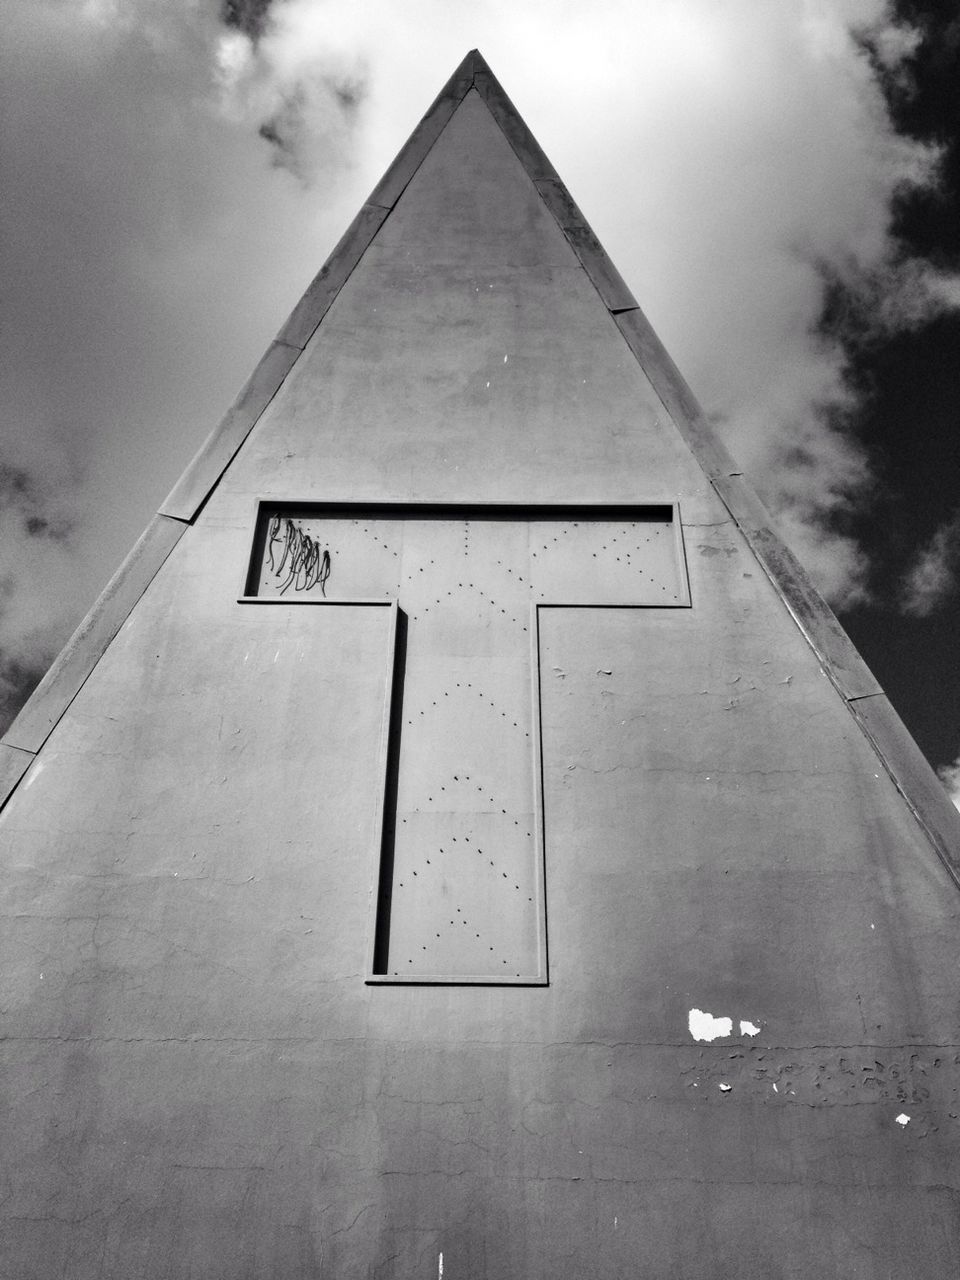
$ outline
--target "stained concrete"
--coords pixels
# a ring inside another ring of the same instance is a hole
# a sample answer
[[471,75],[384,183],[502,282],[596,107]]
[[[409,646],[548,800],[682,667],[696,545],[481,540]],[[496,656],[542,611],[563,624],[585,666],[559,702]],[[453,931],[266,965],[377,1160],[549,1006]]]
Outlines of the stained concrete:
[[[50,734],[0,818],[3,1068],[1,1273],[26,1280],[422,1277],[503,1277],[911,1277],[940,1280],[960,1267],[956,1185],[960,1027],[954,976],[960,957],[957,887],[738,526],[699,466],[563,234],[475,91],[467,93],[192,525],[180,538]],[[252,552],[256,502],[680,502],[691,607],[541,610],[540,687],[549,986],[368,985],[370,922],[378,884],[386,695],[393,662],[389,609],[238,603]],[[703,1043],[690,1034],[691,1008],[731,1019],[732,1034]]]

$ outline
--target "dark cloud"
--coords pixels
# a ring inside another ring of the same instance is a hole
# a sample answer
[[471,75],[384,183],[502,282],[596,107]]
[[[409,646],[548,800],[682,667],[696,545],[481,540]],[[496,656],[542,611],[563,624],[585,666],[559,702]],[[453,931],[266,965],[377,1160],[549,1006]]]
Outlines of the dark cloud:
[[365,78],[355,77],[331,81],[332,92],[337,103],[345,115],[349,116],[361,106],[367,95],[367,83]]
[[5,732],[46,671],[49,664],[49,655],[37,661],[25,661],[0,653],[0,734]]
[[274,167],[288,171],[305,185],[310,185],[329,161],[330,153],[336,150],[341,133],[350,129],[368,93],[367,78],[361,75],[342,76],[318,72],[300,80],[284,90],[279,107],[258,126],[258,135],[272,147],[271,163]]
[[302,181],[306,179],[303,155],[306,140],[306,119],[307,97],[305,89],[301,84],[285,94],[281,107],[258,127],[258,135],[272,147],[271,162],[275,167],[287,170]]
[[263,35],[268,23],[269,12],[274,0],[221,0],[220,11],[220,19],[225,26],[239,31],[255,42]]
[[[0,734],[4,733],[47,669],[53,656],[53,649],[41,637],[37,637],[33,654],[18,653],[0,644]],[[0,620],[16,610],[19,585],[16,574],[8,571],[0,575]]]
[[8,464],[0,463],[0,515],[15,513],[24,532],[31,537],[49,539],[62,542],[69,538],[73,525],[69,517],[52,509],[56,505],[41,483],[25,469]]
[[30,494],[32,483],[27,472],[20,468],[0,463],[0,502],[5,502],[10,500],[21,501]]

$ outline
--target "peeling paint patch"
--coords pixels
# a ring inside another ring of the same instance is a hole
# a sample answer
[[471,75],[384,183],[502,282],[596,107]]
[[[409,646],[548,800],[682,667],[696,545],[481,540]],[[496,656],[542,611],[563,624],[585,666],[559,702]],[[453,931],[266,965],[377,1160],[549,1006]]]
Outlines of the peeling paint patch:
[[901,1113],[896,1117],[896,1121],[901,1127],[905,1127],[910,1122],[910,1117],[905,1113]]
[[728,1017],[715,1017],[708,1012],[702,1011],[696,1008],[692,1008],[689,1013],[688,1022],[690,1033],[694,1039],[709,1042],[719,1037],[728,1036],[732,1033],[732,1019]]
[[729,1084],[724,1082],[720,1082],[718,1087],[722,1092],[727,1093],[731,1091],[733,1087]]
[[442,1280],[443,1276],[443,1253],[440,1251],[438,1259],[438,1280]]
[[740,1035],[754,1036],[759,1035],[761,1027],[748,1020],[740,1020],[739,1025]]

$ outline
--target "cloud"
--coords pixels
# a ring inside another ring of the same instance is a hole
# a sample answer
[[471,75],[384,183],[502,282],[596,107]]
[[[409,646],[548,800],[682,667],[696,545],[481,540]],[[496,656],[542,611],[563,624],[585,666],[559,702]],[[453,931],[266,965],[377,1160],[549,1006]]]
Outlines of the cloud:
[[225,29],[217,41],[214,57],[222,113],[233,122],[253,126],[259,137],[271,146],[271,165],[291,174],[308,186],[332,167],[346,165],[361,107],[367,95],[367,76],[362,52],[332,49],[329,40],[299,41],[288,32],[289,7],[269,4],[269,0],[229,0],[220,7]]
[[72,630],[75,618],[62,605],[69,598],[78,566],[74,539],[80,526],[69,492],[18,465],[0,462],[0,659],[0,733],[4,730]]
[[0,617],[0,666],[18,690],[47,663],[70,634],[243,381],[361,198],[341,190],[348,165],[330,152],[322,196],[309,201],[287,175],[267,167],[267,150],[250,120],[231,121],[222,110],[216,55],[225,28],[214,5],[150,0],[91,0],[68,4],[14,0],[5,16],[4,67],[0,82],[4,187],[4,342],[0,355],[6,431],[0,460],[7,476],[0,509],[0,572],[13,582]]
[[960,810],[960,756],[950,765],[940,767],[937,772],[946,789],[949,796],[955,806]]
[[[316,68],[311,74],[278,91],[280,96],[270,115],[258,126],[258,134],[274,148],[271,161],[274,166],[286,170],[305,183],[313,183],[329,164],[331,150],[339,149],[344,160],[353,120],[365,95],[366,89],[363,75],[336,75]],[[324,121],[325,131],[318,127],[318,118]],[[331,107],[335,108],[336,115],[332,116]]]
[[888,254],[882,261],[865,264],[855,260],[823,264],[822,272],[826,287],[827,304],[822,330],[836,334],[848,347],[863,346],[883,341],[895,334],[917,330],[937,317],[960,309],[960,275],[910,256],[898,245],[892,244]]
[[235,29],[254,42],[261,37],[267,25],[268,14],[273,0],[221,0],[220,9],[220,19],[226,27]]
[[0,522],[14,524],[14,530],[6,529],[7,537],[17,534],[63,542],[69,537],[73,524],[73,519],[63,511],[52,510],[50,494],[45,493],[43,483],[20,467],[5,464],[0,460]]
[[42,648],[37,656],[26,662],[0,654],[0,729],[5,731],[46,671],[53,654],[47,655]]
[[[868,557],[848,531],[851,515],[870,506],[878,483],[867,449],[853,430],[862,403],[848,376],[852,334],[871,325],[877,338],[919,325],[960,303],[960,281],[908,255],[891,232],[895,203],[905,192],[933,187],[938,180],[938,149],[895,132],[884,90],[893,77],[906,84],[921,33],[895,20],[882,0],[844,0],[758,10],[750,1],[667,0],[653,7],[611,1],[586,10],[570,4],[507,9],[492,2],[475,5],[469,27],[439,0],[418,0],[402,8],[374,0],[359,17],[346,1],[288,0],[275,8],[258,50],[275,83],[315,83],[312,59],[336,66],[364,65],[366,77],[359,148],[378,160],[367,171],[374,180],[402,138],[391,128],[395,119],[415,120],[424,104],[422,66],[437,65],[437,85],[470,43],[478,43],[533,127],[729,444],[759,486],[791,544],[836,605],[849,606],[867,598]],[[846,309],[831,327],[823,323],[826,302],[842,293]]]
[[902,611],[909,616],[926,617],[932,614],[957,590],[958,582],[957,575],[960,568],[960,509],[952,517],[938,528],[928,543],[918,553],[911,567],[904,576],[901,586],[900,603]]
[[[30,516],[8,514],[19,534],[1,553],[17,587],[0,625],[0,650],[23,662],[76,623],[247,375],[278,326],[454,66],[471,46],[480,47],[546,149],[731,447],[774,509],[791,544],[825,590],[841,605],[863,597],[868,566],[863,548],[847,533],[849,513],[868,505],[878,485],[868,450],[852,428],[859,408],[843,338],[854,319],[821,325],[832,283],[843,282],[856,323],[879,314],[886,333],[957,305],[957,281],[904,254],[890,228],[900,193],[936,186],[938,152],[893,129],[881,76],[909,77],[916,32],[893,21],[885,0],[804,0],[803,4],[757,6],[754,0],[661,0],[657,3],[477,0],[468,9],[444,1],[256,0],[12,0],[5,15],[4,127],[7,338],[2,375],[12,433],[3,461],[43,480],[49,500]],[[65,511],[84,515],[58,542]]]

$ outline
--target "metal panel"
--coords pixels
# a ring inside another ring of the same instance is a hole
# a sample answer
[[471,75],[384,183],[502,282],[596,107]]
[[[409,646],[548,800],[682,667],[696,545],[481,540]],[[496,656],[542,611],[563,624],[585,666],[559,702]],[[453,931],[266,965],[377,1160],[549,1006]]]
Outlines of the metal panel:
[[247,601],[336,603],[398,599],[403,622],[394,680],[391,741],[387,754],[386,807],[372,981],[543,982],[547,978],[539,751],[537,611],[541,605],[676,607],[690,602],[674,508],[660,507],[451,508],[381,507],[262,507],[248,576]]

